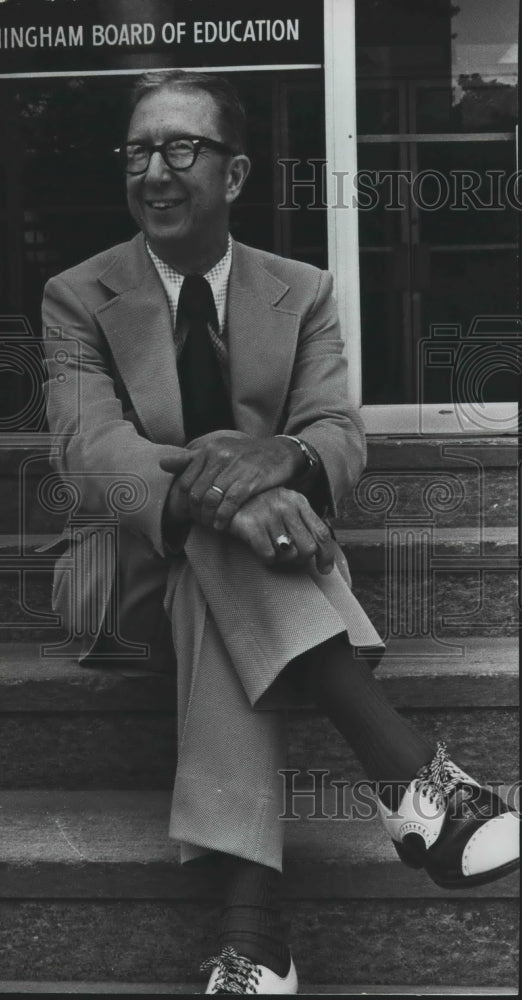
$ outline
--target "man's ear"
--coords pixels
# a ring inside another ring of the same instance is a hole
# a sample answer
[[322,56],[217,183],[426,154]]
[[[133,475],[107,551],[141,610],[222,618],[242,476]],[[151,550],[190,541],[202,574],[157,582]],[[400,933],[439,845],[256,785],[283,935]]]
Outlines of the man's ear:
[[244,154],[238,154],[232,158],[228,166],[226,186],[226,201],[229,204],[236,200],[240,193],[250,171],[251,163],[248,157]]

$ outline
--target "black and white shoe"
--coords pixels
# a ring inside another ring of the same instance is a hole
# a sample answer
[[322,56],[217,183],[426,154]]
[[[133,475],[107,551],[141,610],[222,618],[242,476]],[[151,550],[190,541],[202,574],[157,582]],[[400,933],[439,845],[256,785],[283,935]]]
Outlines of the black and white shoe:
[[257,964],[249,958],[238,954],[232,946],[226,946],[219,955],[209,959],[202,964],[201,971],[212,970],[206,991],[207,994],[231,994],[248,995],[252,994],[269,995],[277,995],[296,994],[298,986],[297,976],[293,960],[290,958],[290,967],[286,977],[280,977],[267,967]]
[[492,790],[480,785],[450,760],[444,743],[439,742],[434,759],[420,771],[407,788],[395,813],[377,799],[383,822],[402,861],[411,868],[424,868],[438,886],[457,889],[481,885],[495,880],[516,870],[519,865],[519,816]]

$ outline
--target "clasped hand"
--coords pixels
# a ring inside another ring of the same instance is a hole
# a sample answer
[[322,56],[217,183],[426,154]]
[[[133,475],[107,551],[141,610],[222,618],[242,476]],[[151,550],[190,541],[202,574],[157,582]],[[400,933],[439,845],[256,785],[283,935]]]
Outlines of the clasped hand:
[[279,438],[257,439],[236,431],[216,431],[194,440],[182,451],[170,458],[161,459],[161,467],[177,476],[176,487],[186,499],[190,518],[202,524],[220,530],[226,530],[234,516],[247,500],[273,487],[285,485],[298,475],[302,468],[303,458],[298,448],[291,442]]
[[[305,566],[313,558],[319,572],[327,575],[334,567],[334,544],[328,527],[315,513],[305,497],[298,492],[281,487],[275,487],[248,500],[233,518],[229,529],[231,534],[248,544],[265,564],[277,567]],[[291,539],[291,548],[282,551],[278,548],[276,542],[282,534]]]
[[[169,514],[173,521],[185,517],[217,530],[226,531],[248,544],[264,563],[275,565],[302,565],[314,557],[320,573],[330,572],[333,566],[333,545],[329,530],[313,510],[303,495],[285,487],[303,471],[303,456],[293,443],[280,438],[256,439],[236,431],[217,431],[195,440],[171,457],[161,459],[161,467],[176,476],[169,498]],[[284,533],[293,541],[289,550],[282,552],[275,545],[276,539]]]

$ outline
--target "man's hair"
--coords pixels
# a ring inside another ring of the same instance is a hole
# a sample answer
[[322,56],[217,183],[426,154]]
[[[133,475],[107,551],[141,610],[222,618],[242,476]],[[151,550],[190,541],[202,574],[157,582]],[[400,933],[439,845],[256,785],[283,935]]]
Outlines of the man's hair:
[[138,77],[132,88],[130,96],[130,113],[132,113],[142,98],[157,91],[186,87],[205,92],[213,98],[218,109],[221,135],[225,143],[237,153],[244,152],[245,148],[246,118],[244,108],[236,91],[226,79],[212,73],[203,73],[176,69],[172,70],[148,72]]

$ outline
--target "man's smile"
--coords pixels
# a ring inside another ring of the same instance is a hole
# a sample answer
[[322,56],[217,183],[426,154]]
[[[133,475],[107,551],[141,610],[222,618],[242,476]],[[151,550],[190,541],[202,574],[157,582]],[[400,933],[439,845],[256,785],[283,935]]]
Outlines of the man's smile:
[[166,211],[170,209],[176,208],[182,204],[183,204],[186,199],[182,197],[173,198],[165,199],[167,198],[145,199],[145,203],[147,207],[156,211]]

